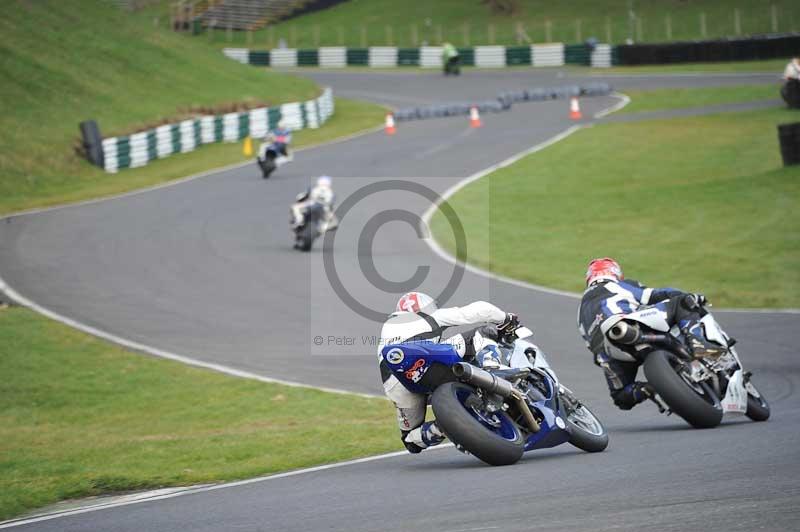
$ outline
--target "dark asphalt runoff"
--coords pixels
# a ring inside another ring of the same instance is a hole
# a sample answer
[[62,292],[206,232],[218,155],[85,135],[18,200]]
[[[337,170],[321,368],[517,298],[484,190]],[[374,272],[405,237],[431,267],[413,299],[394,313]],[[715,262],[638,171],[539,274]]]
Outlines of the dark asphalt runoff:
[[[381,324],[344,303],[349,298],[379,314],[391,311],[404,282],[421,266],[429,268],[420,289],[438,296],[458,270],[434,253],[410,223],[431,205],[416,189],[419,184],[440,194],[463,179],[571,128],[567,101],[515,104],[511,112],[483,115],[484,127],[471,130],[465,117],[402,123],[393,137],[376,133],[298,153],[295,160],[264,182],[254,165],[227,170],[174,186],[99,202],[7,218],[0,223],[0,276],[16,291],[45,308],[120,337],[188,357],[280,379],[373,394],[381,393],[373,342]],[[791,332],[800,326],[800,314],[718,311],[720,324],[739,341],[738,349],[755,382],[772,404],[772,418],[764,424],[733,417],[714,430],[692,430],[678,418],[661,416],[648,404],[626,414],[612,407],[603,379],[575,331],[576,298],[525,288],[466,271],[446,304],[458,305],[482,298],[521,315],[561,377],[605,422],[612,440],[607,451],[593,456],[567,446],[527,454],[515,467],[491,468],[450,448],[381,460],[22,525],[30,530],[210,531],[223,530],[330,531],[433,530],[444,532],[491,530],[791,530],[800,522],[800,395],[793,393],[800,382],[800,363]],[[775,75],[582,77],[549,69],[466,73],[458,80],[433,74],[312,72],[309,76],[334,88],[335,94],[398,106],[489,99],[500,91],[602,79],[619,88],[776,83]],[[323,253],[320,241],[309,255],[291,250],[287,209],[294,196],[321,173],[332,175],[339,204],[354,203],[336,234],[332,251]],[[582,99],[582,110],[587,117],[616,103],[613,97]],[[475,205],[473,216],[488,221],[488,205]],[[326,262],[335,264],[340,290],[326,271]],[[523,238],[513,226],[506,235],[483,236]],[[575,276],[582,276],[586,264],[575,264]]]

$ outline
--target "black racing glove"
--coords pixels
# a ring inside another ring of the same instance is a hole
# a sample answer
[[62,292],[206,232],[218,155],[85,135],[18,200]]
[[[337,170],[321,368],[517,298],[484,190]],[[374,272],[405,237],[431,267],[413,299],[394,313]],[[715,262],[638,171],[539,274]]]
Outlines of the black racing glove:
[[503,322],[496,327],[497,330],[498,340],[507,343],[513,342],[514,338],[513,334],[516,329],[519,328],[520,323],[519,318],[515,313],[506,313],[506,316]]
[[708,300],[703,294],[697,293],[689,293],[684,296],[682,300],[683,306],[688,310],[700,310],[705,306],[709,304]]

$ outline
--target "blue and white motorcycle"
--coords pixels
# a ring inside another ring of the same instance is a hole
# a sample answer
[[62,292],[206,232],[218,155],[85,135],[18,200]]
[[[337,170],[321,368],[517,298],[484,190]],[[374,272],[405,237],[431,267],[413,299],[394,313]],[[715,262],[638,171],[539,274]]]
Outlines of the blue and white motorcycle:
[[386,345],[381,351],[381,358],[403,386],[415,393],[431,394],[430,400],[438,425],[459,450],[465,451],[491,465],[508,465],[517,462],[525,451],[552,447],[568,442],[587,452],[600,452],[608,446],[608,434],[599,419],[567,388],[560,383],[542,351],[526,339],[533,335],[529,328],[520,327],[505,340],[488,346],[501,369],[487,370],[463,360],[449,343],[437,344],[426,341]]
[[734,345],[736,341],[724,332],[711,314],[704,307],[704,316],[681,329],[668,323],[666,310],[662,304],[656,304],[625,315],[620,315],[603,323],[601,329],[609,341],[605,344],[610,356],[620,361],[642,363],[647,380],[659,395],[653,398],[662,413],[676,413],[695,428],[709,428],[719,425],[724,414],[743,414],[755,421],[766,421],[770,415],[770,408],[766,399],[753,384],[751,372],[745,371]]

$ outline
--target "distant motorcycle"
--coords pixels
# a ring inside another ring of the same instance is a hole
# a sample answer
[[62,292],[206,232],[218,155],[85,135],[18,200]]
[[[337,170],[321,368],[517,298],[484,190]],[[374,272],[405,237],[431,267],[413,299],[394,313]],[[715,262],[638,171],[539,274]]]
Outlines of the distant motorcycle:
[[769,419],[770,409],[768,402],[752,383],[750,372],[744,370],[734,346],[735,341],[724,332],[710,313],[690,325],[684,333],[676,327],[669,327],[665,312],[654,305],[620,317],[619,322],[603,324],[603,331],[616,348],[611,348],[610,356],[618,360],[643,362],[645,376],[658,394],[654,399],[662,413],[676,413],[694,427],[707,428],[717,426],[725,413],[742,413],[756,422]]
[[292,227],[295,239],[294,248],[307,252],[311,250],[314,242],[322,233],[325,216],[325,208],[320,202],[311,202],[303,207],[301,215],[301,222]]
[[284,142],[270,135],[266,141],[261,144],[257,157],[258,164],[261,169],[263,178],[267,179],[278,167],[293,161],[293,156],[287,154]]
[[532,333],[528,328],[520,327],[513,334],[513,341],[499,343],[497,347],[503,365],[508,368],[489,371],[464,361],[449,343],[439,344],[421,341],[388,345],[382,348],[381,357],[401,384],[414,393],[431,394],[431,403],[438,425],[456,446],[490,465],[506,465],[516,463],[525,451],[553,447],[567,442],[587,452],[600,452],[608,445],[608,434],[600,421],[571,391],[561,384],[539,348],[526,340]]

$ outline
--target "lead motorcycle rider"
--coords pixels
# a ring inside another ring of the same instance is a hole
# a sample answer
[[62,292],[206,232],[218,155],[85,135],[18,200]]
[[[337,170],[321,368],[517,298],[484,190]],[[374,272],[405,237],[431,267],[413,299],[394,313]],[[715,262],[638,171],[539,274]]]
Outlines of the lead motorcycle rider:
[[[505,312],[490,303],[478,301],[462,307],[438,308],[433,298],[421,292],[409,292],[400,297],[395,310],[382,327],[378,353],[385,345],[421,341],[450,343],[461,357],[470,360],[485,345],[514,331],[519,326],[519,318],[514,314]],[[426,394],[415,394],[406,389],[392,373],[385,362],[381,361],[380,370],[385,393],[396,407],[397,419],[403,443],[409,452],[415,454],[427,448],[441,443],[445,437],[435,421],[425,422],[427,399]],[[442,340],[443,333],[448,327],[473,325],[482,327]],[[492,323],[494,327],[483,327]]]
[[612,358],[609,353],[616,348],[605,336],[602,325],[609,319],[618,320],[620,316],[635,312],[642,306],[653,305],[666,312],[668,325],[684,329],[689,323],[700,319],[707,312],[702,308],[707,299],[701,294],[686,293],[674,288],[649,288],[634,280],[625,280],[620,266],[613,258],[596,258],[589,263],[586,275],[586,288],[581,301],[578,317],[578,329],[588,348],[594,355],[594,362],[603,369],[612,399],[616,406],[623,410],[630,410],[636,405],[655,396],[655,392],[651,384],[635,381],[640,362],[625,362]]

